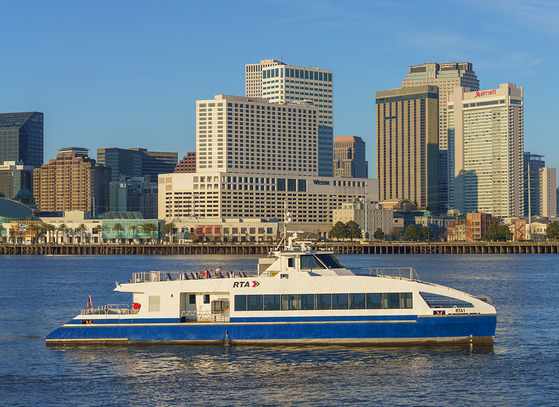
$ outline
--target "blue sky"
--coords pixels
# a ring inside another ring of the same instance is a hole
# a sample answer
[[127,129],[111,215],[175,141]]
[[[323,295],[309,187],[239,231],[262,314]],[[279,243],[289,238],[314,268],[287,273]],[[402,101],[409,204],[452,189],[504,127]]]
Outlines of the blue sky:
[[525,88],[525,150],[544,155],[548,166],[559,167],[557,112],[558,83],[555,79],[559,64],[559,3],[548,1],[503,0],[430,2],[410,1],[308,1],[304,0],[220,1],[56,1],[6,1],[2,5],[2,23],[0,27],[0,112],[40,111],[45,113],[45,161],[54,158],[60,148],[74,146],[90,148],[90,156],[95,157],[97,148],[117,146],[123,148],[142,147],[155,151],[177,151],[180,157],[195,149],[195,101],[221,94],[244,95],[244,65],[268,58],[284,59],[287,63],[304,66],[317,66],[334,71],[334,135],[359,135],[365,140],[371,176],[375,175],[374,99],[376,91],[399,87],[410,66],[427,62],[472,62],[482,89],[496,88],[500,83],[511,82]]

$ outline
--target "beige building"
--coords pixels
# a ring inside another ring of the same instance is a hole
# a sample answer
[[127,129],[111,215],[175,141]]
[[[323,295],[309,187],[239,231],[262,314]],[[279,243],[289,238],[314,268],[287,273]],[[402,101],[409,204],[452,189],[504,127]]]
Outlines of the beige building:
[[51,159],[48,164],[44,164],[39,168],[35,169],[33,175],[33,182],[34,188],[33,193],[37,207],[41,212],[84,211],[95,213],[100,213],[108,210],[108,189],[110,177],[110,169],[104,166],[96,164],[95,160],[88,157],[88,149],[71,147],[62,149],[55,159]]
[[449,95],[453,92],[456,87],[461,87],[468,91],[475,91],[479,90],[479,81],[474,71],[472,63],[425,63],[421,65],[410,66],[408,73],[402,82],[402,88],[430,85],[439,87],[439,148],[442,150],[448,150],[447,135],[447,107]]
[[516,88],[516,84],[500,84],[498,89],[470,92],[466,92],[458,87],[450,97],[448,105],[449,123],[448,127],[450,158],[450,171],[449,194],[450,205],[464,213],[473,212],[489,213],[497,217],[521,216],[524,212],[523,157],[524,146],[523,105],[523,88]]
[[339,136],[334,139],[334,177],[343,177],[366,178],[368,177],[368,163],[366,159],[365,143],[361,137],[353,136]]
[[273,103],[297,103],[303,101],[311,102],[317,109],[319,168],[319,176],[332,176],[333,134],[333,71],[312,67],[301,67],[274,60],[263,60],[258,64],[248,64],[245,68],[245,96],[250,97],[266,98]]
[[548,218],[557,216],[557,190],[556,169],[554,168],[546,167],[539,169],[539,184],[540,200],[539,198],[540,206],[540,216]]
[[386,236],[394,226],[393,210],[388,209],[384,209],[382,205],[367,200],[367,204],[362,201],[344,203],[339,209],[334,209],[333,214],[333,224],[339,222],[346,223],[350,221],[356,222],[360,227],[363,232],[363,237],[367,236],[371,241],[375,232],[380,227]]
[[411,88],[387,90],[376,92],[377,176],[379,181],[380,201],[407,199],[421,208],[439,209],[439,185],[438,118],[438,87],[425,85]]

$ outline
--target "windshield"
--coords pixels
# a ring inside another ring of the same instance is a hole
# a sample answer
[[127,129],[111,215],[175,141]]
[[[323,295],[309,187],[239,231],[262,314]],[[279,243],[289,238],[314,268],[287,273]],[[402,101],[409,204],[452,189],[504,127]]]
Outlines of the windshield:
[[316,256],[326,267],[330,269],[339,268],[344,268],[342,264],[332,255],[328,254],[317,254]]
[[324,265],[319,262],[317,258],[316,258],[312,255],[302,255],[300,259],[301,261],[301,269],[306,269],[310,268],[311,269],[315,269],[324,268]]

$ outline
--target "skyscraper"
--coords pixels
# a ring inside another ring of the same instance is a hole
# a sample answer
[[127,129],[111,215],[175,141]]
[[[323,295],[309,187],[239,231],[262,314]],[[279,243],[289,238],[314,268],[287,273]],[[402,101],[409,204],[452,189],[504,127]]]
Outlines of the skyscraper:
[[438,90],[436,86],[423,85],[411,88],[396,89],[376,92],[377,175],[380,188],[380,201],[406,199],[420,207],[435,210],[439,210],[439,193],[438,116]]
[[536,214],[540,214],[540,183],[539,170],[545,167],[545,162],[543,159],[544,155],[533,154],[529,152],[524,152],[524,160],[523,164],[524,170],[524,216],[535,216]]
[[414,66],[410,66],[408,73],[402,82],[402,88],[406,88],[424,85],[433,85],[439,87],[439,188],[440,210],[445,211],[449,209],[449,199],[448,195],[449,181],[449,154],[447,138],[448,125],[447,122],[447,107],[449,95],[452,93],[455,87],[461,87],[466,91],[475,91],[479,90],[479,81],[474,71],[471,63],[453,63],[425,63],[421,65]]
[[450,154],[450,186],[449,193],[451,206],[464,212],[485,212],[497,217],[523,216],[524,210],[523,160],[524,140],[523,113],[523,87],[517,88],[515,84],[506,83],[495,89],[472,92],[464,92],[463,88],[456,88],[448,101],[449,121],[448,143]]
[[557,189],[556,169],[554,168],[545,167],[538,170],[539,174],[540,195],[539,200],[539,215],[545,217],[553,217],[557,216],[556,187]]
[[178,160],[178,153],[174,152],[152,152],[142,148],[121,149],[116,147],[110,148],[97,148],[97,160],[99,164],[105,165],[112,169],[112,181],[116,181],[120,180],[121,176],[128,177],[144,177],[149,176],[152,182],[157,182],[157,178],[159,174],[168,173],[173,173]]
[[44,164],[34,170],[33,179],[35,201],[39,210],[45,212],[57,212],[74,210],[85,211],[97,214],[108,210],[109,196],[108,191],[110,176],[110,169],[102,165],[96,164],[95,160],[88,157],[88,149],[75,147],[61,149],[55,159],[51,159],[48,164]]
[[365,143],[360,137],[354,136],[339,136],[334,139],[334,176],[339,177],[368,178],[368,163],[366,160]]
[[7,161],[0,165],[0,198],[15,199],[19,191],[23,189],[26,189],[32,192],[32,176],[34,167],[25,165],[21,162]]
[[299,101],[311,101],[318,110],[317,114],[319,149],[319,176],[332,176],[333,144],[333,71],[312,67],[308,68],[291,65],[273,60],[263,60],[258,64],[248,64],[245,68],[245,93],[247,97],[262,97],[273,103],[295,103]]
[[27,112],[25,113],[8,113],[0,114],[0,163],[7,161],[21,161],[26,165],[38,167],[43,163],[43,113],[35,112]]
[[186,156],[185,155],[181,161],[177,164],[175,168],[174,173],[191,173],[196,172],[196,152],[188,152]]

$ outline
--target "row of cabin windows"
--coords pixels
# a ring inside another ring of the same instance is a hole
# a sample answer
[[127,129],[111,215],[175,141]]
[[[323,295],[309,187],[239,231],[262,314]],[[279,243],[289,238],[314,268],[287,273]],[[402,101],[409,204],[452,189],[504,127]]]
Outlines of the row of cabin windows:
[[409,309],[413,308],[412,301],[412,293],[344,293],[342,294],[304,294],[248,295],[235,295],[235,311],[261,311],[284,310],[322,310],[355,309]]

